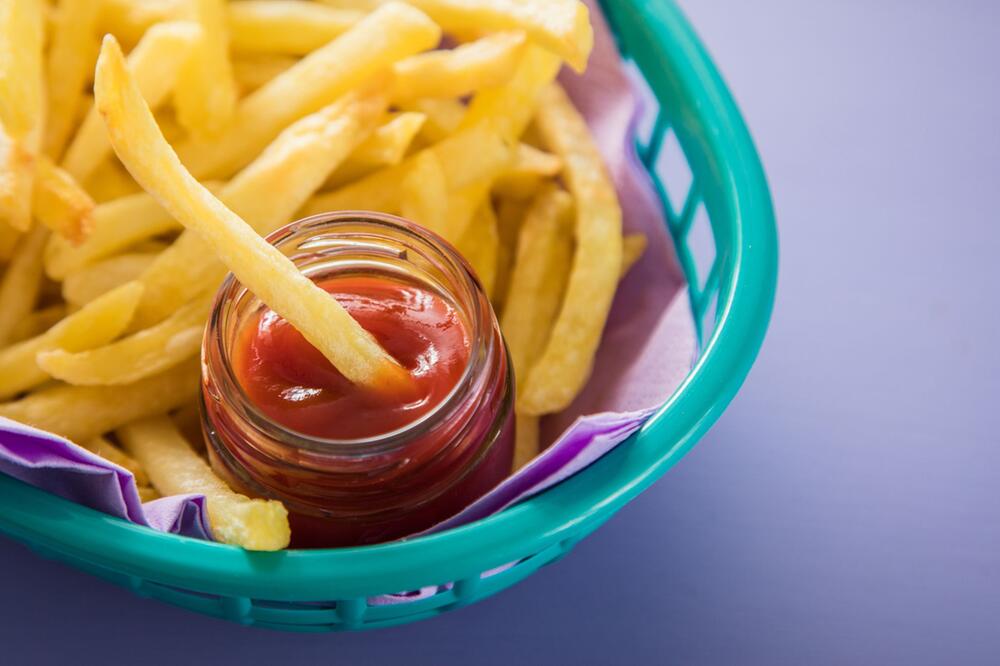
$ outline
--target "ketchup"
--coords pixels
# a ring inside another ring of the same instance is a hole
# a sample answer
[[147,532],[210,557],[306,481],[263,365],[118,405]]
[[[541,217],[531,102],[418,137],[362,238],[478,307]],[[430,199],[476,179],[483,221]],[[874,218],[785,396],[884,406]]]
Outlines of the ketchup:
[[233,350],[233,362],[238,381],[257,408],[275,421],[292,430],[317,438],[336,439],[368,438],[394,431],[415,421],[444,400],[461,378],[469,359],[470,341],[465,327],[454,307],[440,296],[419,286],[392,281],[384,277],[352,276],[329,278],[317,284],[332,295],[414,378],[415,390],[402,398],[394,393],[386,395],[352,384],[288,322],[267,308],[245,324]]

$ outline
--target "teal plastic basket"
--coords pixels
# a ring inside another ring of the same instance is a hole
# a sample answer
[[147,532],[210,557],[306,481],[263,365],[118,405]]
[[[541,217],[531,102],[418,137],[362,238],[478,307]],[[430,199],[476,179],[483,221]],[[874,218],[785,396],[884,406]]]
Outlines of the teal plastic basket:
[[[43,554],[132,589],[137,594],[244,624],[294,631],[331,631],[383,627],[419,620],[478,601],[508,587],[562,556],[677,462],[721,414],[745,378],[761,344],[772,309],[777,271],[777,238],[767,183],[753,143],[735,104],[702,45],[677,7],[670,1],[623,0],[604,3],[624,56],[633,62],[660,104],[654,121],[643,133],[636,151],[656,183],[687,279],[701,343],[701,356],[683,384],[648,424],[627,442],[579,474],[544,493],[492,517],[437,535],[383,545],[344,549],[250,553],[234,547],[159,533],[74,504],[0,474],[0,530]],[[371,597],[436,586],[437,592],[395,605],[372,604]],[[663,176],[671,163],[687,164],[691,186],[681,193]]]

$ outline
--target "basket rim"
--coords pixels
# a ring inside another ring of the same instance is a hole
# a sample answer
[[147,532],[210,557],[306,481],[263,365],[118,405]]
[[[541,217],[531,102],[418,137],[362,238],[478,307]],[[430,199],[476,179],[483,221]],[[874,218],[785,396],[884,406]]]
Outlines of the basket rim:
[[760,348],[770,318],[777,282],[777,232],[766,178],[752,138],[727,87],[686,18],[673,2],[651,3],[635,2],[603,3],[609,20],[631,13],[631,23],[656,47],[638,62],[662,68],[667,61],[678,70],[674,74],[700,115],[699,122],[713,129],[706,138],[708,153],[733,218],[731,271],[720,277],[718,325],[683,383],[632,440],[629,445],[671,443],[657,448],[658,457],[615,474],[605,457],[558,486],[495,515],[437,534],[377,546],[251,554],[240,548],[157,532],[73,503],[0,474],[0,494],[8,499],[0,515],[0,530],[45,549],[65,553],[143,579],[218,593],[271,599],[328,598],[330,590],[345,598],[405,590],[415,577],[430,576],[446,561],[451,581],[474,575],[562,541],[570,541],[587,526],[598,524],[674,465],[716,420],[742,384]]

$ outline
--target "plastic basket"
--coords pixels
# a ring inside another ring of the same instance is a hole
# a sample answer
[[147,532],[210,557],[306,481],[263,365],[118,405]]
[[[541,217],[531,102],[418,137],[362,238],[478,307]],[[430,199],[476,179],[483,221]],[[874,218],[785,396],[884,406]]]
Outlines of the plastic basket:
[[[750,136],[725,85],[680,10],[670,1],[623,0],[604,4],[623,54],[640,70],[661,107],[636,148],[660,192],[681,262],[691,285],[690,296],[702,345],[699,360],[681,387],[651,421],[629,441],[581,473],[545,493],[494,516],[454,530],[409,541],[359,548],[251,554],[233,547],[163,534],[93,511],[0,475],[0,529],[38,552],[133,589],[137,594],[236,622],[284,630],[329,631],[387,626],[423,619],[483,599],[519,581],[562,556],[677,462],[716,420],[744,380],[763,339],[773,303],[777,269],[777,238],[767,184]],[[689,166],[691,187],[678,195],[662,176],[672,160]],[[404,603],[381,605],[369,602],[373,596],[437,586],[437,592]],[[704,253],[694,247],[700,232]]]

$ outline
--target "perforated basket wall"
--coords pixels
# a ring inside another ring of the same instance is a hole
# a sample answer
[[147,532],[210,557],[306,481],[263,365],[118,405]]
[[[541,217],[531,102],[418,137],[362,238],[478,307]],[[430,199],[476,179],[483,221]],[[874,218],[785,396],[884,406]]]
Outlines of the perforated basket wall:
[[[691,28],[673,2],[607,1],[605,7],[623,54],[642,76],[657,107],[640,133],[637,150],[658,188],[679,256],[690,283],[690,296],[701,344],[700,361],[663,409],[630,441],[579,474],[547,492],[495,516],[449,532],[405,542],[363,548],[252,554],[232,547],[157,533],[85,508],[0,475],[0,529],[41,553],[135,590],[137,594],[240,623],[297,631],[329,631],[379,627],[414,621],[477,601],[524,579],[540,567],[558,559],[679,460],[717,418],[742,383],[758,351],[771,312],[777,269],[777,240],[768,189],[756,151],[733,100]],[[421,588],[426,591],[402,603],[379,604],[376,596]]]

